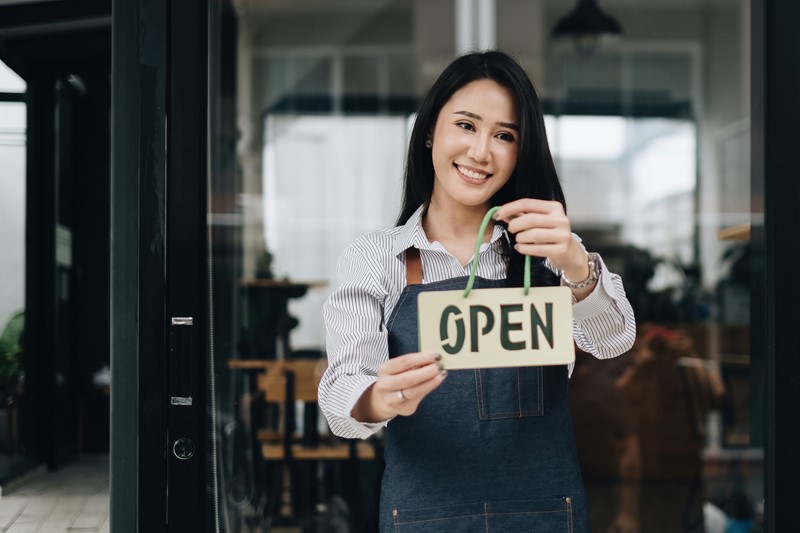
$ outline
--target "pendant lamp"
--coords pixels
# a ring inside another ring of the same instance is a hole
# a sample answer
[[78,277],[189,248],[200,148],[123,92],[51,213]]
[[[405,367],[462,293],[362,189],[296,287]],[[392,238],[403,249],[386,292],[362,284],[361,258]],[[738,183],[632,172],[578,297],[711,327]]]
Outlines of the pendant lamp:
[[598,39],[602,34],[619,35],[623,32],[618,22],[599,8],[594,0],[577,0],[576,8],[557,22],[553,34],[555,38],[566,37],[572,37],[580,50],[591,51],[596,47]]

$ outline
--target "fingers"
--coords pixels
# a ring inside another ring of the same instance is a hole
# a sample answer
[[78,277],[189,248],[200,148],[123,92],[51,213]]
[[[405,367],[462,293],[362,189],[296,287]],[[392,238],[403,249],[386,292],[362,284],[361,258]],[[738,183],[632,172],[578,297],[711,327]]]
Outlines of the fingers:
[[528,198],[516,200],[503,205],[492,217],[496,220],[501,220],[509,223],[514,219],[524,214],[535,213],[546,215],[558,214],[560,212],[563,216],[564,212],[563,205],[559,202]]
[[587,254],[584,249],[571,235],[557,242],[540,242],[534,238],[529,239],[523,236],[521,241],[536,241],[534,242],[520,242],[519,236],[514,248],[518,253],[531,256],[548,258],[553,267],[562,270],[587,267]]
[[528,229],[534,228],[551,229],[556,229],[561,227],[568,226],[568,221],[565,216],[556,214],[526,213],[516,216],[508,222],[507,227],[510,232],[517,234]]
[[397,391],[404,391],[407,400],[409,397],[409,391],[441,374],[444,369],[438,364],[430,364],[420,368],[416,368],[402,373],[378,378],[379,388],[393,394]]
[[510,232],[514,234],[516,243],[515,248],[517,252],[525,255],[549,258],[552,264],[563,264],[576,254],[569,220],[564,212],[562,204],[558,202],[527,198],[514,201],[504,205],[495,213],[495,219],[505,221]]
[[439,362],[441,356],[437,354],[425,353],[412,353],[393,358],[382,364],[378,370],[378,379],[373,387],[373,391],[383,405],[383,410],[392,414],[409,415],[415,412],[421,400],[442,383],[448,373]]
[[[401,389],[402,393],[402,398],[399,393],[395,395],[395,399],[399,401],[395,404],[401,410],[401,414],[409,414],[414,412],[421,401],[442,383],[446,377],[447,371],[438,372],[431,378],[416,385],[408,388]],[[410,411],[409,413],[404,411]]]
[[561,264],[559,259],[565,255],[565,247],[560,245],[548,244],[521,244],[517,243],[514,247],[517,252],[521,254],[536,257],[540,257],[549,258],[554,266]]
[[411,353],[392,358],[381,365],[378,369],[378,387],[382,390],[391,392],[413,388],[443,372],[443,366],[439,363],[442,355],[427,353]]
[[562,238],[566,235],[571,235],[570,222],[563,210],[563,206],[557,202],[549,202],[531,199],[523,199],[503,205],[495,215],[495,219],[506,222],[509,231],[516,235],[522,232],[534,228],[558,230],[557,237]]
[[517,243],[526,244],[559,245],[566,246],[572,238],[571,231],[565,230],[561,228],[553,228],[531,227],[515,233],[515,239]]
[[434,376],[413,386],[403,389],[396,390],[388,393],[387,402],[396,413],[405,416],[413,414],[417,409],[420,403],[426,396],[440,385],[446,377],[448,371],[444,370],[439,372],[437,371]]
[[568,252],[573,244],[572,232],[566,217],[561,220],[541,220],[541,215],[524,215],[509,224],[509,229],[515,235],[516,247],[517,251],[523,254],[554,258],[559,257]]
[[571,236],[571,230],[569,221],[565,215],[560,213],[547,215],[535,214],[529,214],[521,215],[511,221],[508,225],[508,229],[517,236],[524,231],[532,229],[551,230],[548,233],[555,235],[559,238],[563,238],[566,236]]
[[403,355],[390,359],[381,365],[378,370],[379,376],[382,374],[389,375],[398,374],[416,368],[438,362],[442,356],[438,354],[417,352]]

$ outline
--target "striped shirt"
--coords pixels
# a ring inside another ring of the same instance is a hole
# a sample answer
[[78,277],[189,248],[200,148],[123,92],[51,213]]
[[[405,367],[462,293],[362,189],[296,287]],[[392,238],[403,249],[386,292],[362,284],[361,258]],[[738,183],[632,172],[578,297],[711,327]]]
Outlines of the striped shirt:
[[[325,303],[326,340],[329,366],[319,385],[319,404],[328,421],[333,433],[346,438],[367,438],[389,422],[363,423],[354,419],[350,414],[356,402],[367,388],[376,381],[378,366],[389,359],[387,322],[406,284],[405,250],[411,246],[419,248],[424,284],[469,275],[470,265],[464,266],[438,242],[429,243],[422,226],[423,205],[409,219],[405,225],[368,233],[356,239],[341,255],[338,262],[336,288]],[[594,290],[582,301],[573,303],[573,336],[579,348],[601,359],[615,357],[629,350],[635,338],[635,320],[619,276],[608,271],[600,259],[601,277]],[[480,247],[477,275],[487,279],[503,279],[507,276],[503,238],[507,239],[506,230],[495,224],[491,240]],[[550,270],[560,273],[548,263]]]

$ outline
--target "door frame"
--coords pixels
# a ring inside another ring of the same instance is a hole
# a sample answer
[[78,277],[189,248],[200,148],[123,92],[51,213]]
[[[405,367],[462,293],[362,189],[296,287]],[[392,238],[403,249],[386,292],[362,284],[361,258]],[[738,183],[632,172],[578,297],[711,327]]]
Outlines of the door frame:
[[[111,485],[110,518],[113,531],[203,531],[207,522],[206,487],[205,363],[206,227],[207,66],[208,3],[191,0],[114,0],[112,7],[112,76],[111,295]],[[189,460],[179,460],[173,446],[178,438],[189,438],[194,444],[194,454]]]
[[[800,256],[794,235],[800,224],[800,179],[800,160],[797,156],[796,129],[800,119],[800,106],[796,97],[800,92],[800,35],[796,30],[796,21],[800,19],[800,3],[777,0],[751,0],[751,211],[754,221],[751,233],[753,260],[751,326],[751,376],[753,387],[753,413],[760,415],[751,429],[751,437],[765,446],[765,531],[772,532],[789,530],[795,523],[796,485],[800,470],[800,427],[797,423],[796,407],[800,392],[800,366],[796,336],[800,282],[797,272]],[[763,225],[757,221],[763,215]]]

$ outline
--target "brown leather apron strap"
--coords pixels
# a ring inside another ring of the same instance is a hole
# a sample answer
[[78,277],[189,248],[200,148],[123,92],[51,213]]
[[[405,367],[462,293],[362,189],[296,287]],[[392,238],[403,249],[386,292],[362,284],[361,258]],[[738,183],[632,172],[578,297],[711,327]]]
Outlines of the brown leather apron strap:
[[420,255],[418,249],[414,247],[410,247],[405,251],[406,279],[407,285],[415,285],[422,284],[422,268]]

